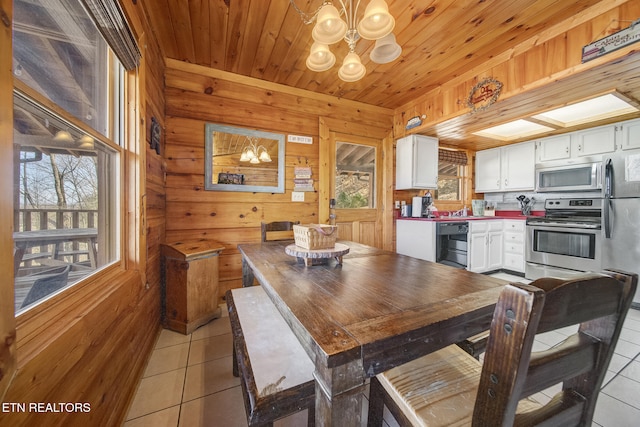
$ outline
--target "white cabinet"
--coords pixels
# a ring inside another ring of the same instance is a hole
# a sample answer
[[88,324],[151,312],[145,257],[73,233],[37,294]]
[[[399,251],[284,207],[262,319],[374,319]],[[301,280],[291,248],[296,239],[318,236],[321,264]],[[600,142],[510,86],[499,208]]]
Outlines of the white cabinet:
[[623,122],[617,127],[620,129],[620,145],[623,150],[632,149],[636,149],[640,148],[640,119],[638,120],[634,120]]
[[476,153],[476,166],[475,173],[476,185],[475,192],[484,192],[499,191],[501,188],[501,148],[496,148],[495,149],[483,150]]
[[499,148],[477,151],[476,156],[476,186],[475,191],[479,193],[502,191],[522,191],[533,190],[535,185],[535,146],[534,141],[516,144]]
[[432,189],[437,188],[438,172],[438,139],[420,135],[411,135],[406,137],[399,139],[396,146],[396,189]]
[[477,220],[469,221],[468,250],[468,265],[467,270],[475,272],[482,272],[501,269],[503,264],[502,260],[503,252],[503,221],[498,219],[496,220]]
[[615,151],[615,126],[610,125],[608,126],[603,126],[576,132],[571,135],[571,149],[572,157],[577,157],[597,155]]
[[570,134],[565,134],[542,139],[537,142],[537,163],[543,163],[549,161],[567,159],[571,158],[571,139]]
[[398,219],[396,222],[396,252],[400,254],[406,255],[425,260],[435,262],[436,258],[436,223],[433,221]]
[[615,126],[608,125],[541,139],[537,143],[537,150],[536,159],[538,163],[561,160],[566,160],[570,163],[573,161],[579,161],[581,157],[590,156],[596,156],[615,151]]
[[503,190],[508,191],[533,190],[535,185],[535,145],[532,141],[503,147],[502,156],[502,166]]
[[503,268],[517,272],[524,273],[525,261],[524,257],[525,249],[525,220],[503,220],[503,247],[504,251],[503,258]]

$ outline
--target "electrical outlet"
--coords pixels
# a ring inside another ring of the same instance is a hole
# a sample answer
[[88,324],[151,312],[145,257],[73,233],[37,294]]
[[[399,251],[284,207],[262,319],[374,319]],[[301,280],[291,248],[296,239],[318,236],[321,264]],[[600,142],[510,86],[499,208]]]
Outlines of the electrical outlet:
[[304,192],[299,192],[293,191],[292,193],[291,200],[295,202],[304,202],[304,196],[305,196]]

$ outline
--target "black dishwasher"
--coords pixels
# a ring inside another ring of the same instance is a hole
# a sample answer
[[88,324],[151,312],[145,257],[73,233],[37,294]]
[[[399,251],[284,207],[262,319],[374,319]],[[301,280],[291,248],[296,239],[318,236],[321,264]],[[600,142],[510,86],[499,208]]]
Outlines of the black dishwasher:
[[467,259],[468,233],[469,227],[467,222],[439,222],[436,226],[436,262],[451,266],[458,268],[467,268]]

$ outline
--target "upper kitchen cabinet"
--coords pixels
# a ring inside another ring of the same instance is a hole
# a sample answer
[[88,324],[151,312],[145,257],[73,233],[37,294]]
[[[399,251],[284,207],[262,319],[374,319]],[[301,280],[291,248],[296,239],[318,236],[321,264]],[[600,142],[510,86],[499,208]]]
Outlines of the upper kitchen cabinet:
[[475,174],[476,184],[475,191],[481,193],[486,192],[509,191],[526,191],[534,189],[535,181],[535,142],[526,142],[487,150],[477,151],[476,156],[476,170]]
[[541,163],[560,160],[580,160],[581,157],[599,155],[606,153],[615,151],[615,125],[608,125],[541,139],[537,141],[537,162]]
[[623,150],[630,149],[635,149],[640,148],[640,119],[634,120],[623,122],[617,127],[620,129],[621,147]]
[[543,163],[549,161],[567,159],[571,158],[571,138],[569,133],[561,135],[545,138],[536,142],[537,146],[537,163]]
[[609,125],[575,132],[571,134],[571,147],[572,157],[577,157],[597,155],[615,151],[615,126]]
[[409,189],[432,189],[437,188],[438,168],[438,139],[421,135],[412,135],[399,139],[396,146],[396,190]]

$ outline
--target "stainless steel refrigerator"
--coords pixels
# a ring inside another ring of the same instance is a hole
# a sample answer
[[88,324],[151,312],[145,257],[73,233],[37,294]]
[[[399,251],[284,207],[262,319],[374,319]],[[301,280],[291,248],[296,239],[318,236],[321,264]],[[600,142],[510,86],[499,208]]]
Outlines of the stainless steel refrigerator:
[[[610,155],[606,155],[603,160],[604,176],[602,227],[603,232],[602,247],[602,268],[612,268],[640,274],[640,150],[623,150]],[[633,300],[633,307],[640,308],[640,287]]]

